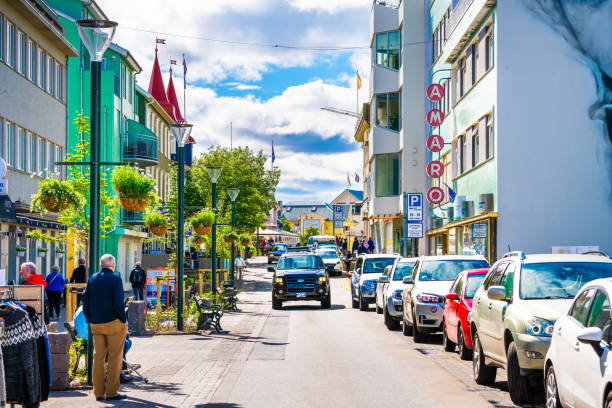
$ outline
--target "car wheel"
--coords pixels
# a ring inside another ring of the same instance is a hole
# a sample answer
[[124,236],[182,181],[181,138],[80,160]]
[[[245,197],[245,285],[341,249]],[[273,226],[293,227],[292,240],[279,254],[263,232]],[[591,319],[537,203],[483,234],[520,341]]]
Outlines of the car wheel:
[[[547,370],[546,377],[545,391],[546,393],[546,408],[557,408],[562,406],[559,398],[556,377],[552,364],[551,364]],[[612,403],[608,404],[607,400],[606,407],[612,406]]]
[[359,307],[360,311],[368,311],[369,309],[369,304],[363,299],[361,295],[360,294],[359,301]]
[[607,395],[605,404],[605,408],[612,408],[612,391],[610,391]]
[[359,303],[356,299],[355,301],[355,296],[353,292],[353,289],[351,289],[351,294],[352,308],[357,308],[359,307]]
[[459,325],[458,328],[458,334],[457,334],[459,354],[461,360],[463,360],[468,361],[472,359],[472,350],[468,349],[465,343],[463,332],[461,325]]
[[413,336],[413,339],[415,343],[421,343],[425,342],[426,338],[426,334],[418,329],[418,322],[416,318],[416,314],[414,310],[413,311],[413,328],[412,332]]
[[510,397],[514,404],[521,404],[529,401],[530,399],[529,386],[527,377],[521,374],[518,356],[515,344],[511,342],[508,347],[507,352],[507,366],[508,386]]
[[388,312],[388,311],[387,307],[384,307],[384,319],[385,325],[387,329],[393,331],[398,329],[399,327],[399,322],[391,317]]
[[408,336],[412,335],[413,330],[412,326],[409,325],[405,318],[403,320],[402,327],[402,331],[404,336]]
[[448,334],[446,328],[446,324],[444,320],[443,320],[442,324],[443,330],[443,336],[442,340],[443,342],[443,347],[446,352],[454,352],[455,350],[456,344],[453,342],[448,338]]
[[328,293],[325,298],[321,300],[321,307],[324,309],[330,309],[331,307],[331,293]]
[[383,309],[378,306],[378,300],[376,300],[375,304],[376,308],[376,312],[377,314],[381,314],[383,313]]
[[490,367],[485,365],[485,359],[481,344],[479,338],[477,331],[473,336],[473,354],[472,358],[473,366],[473,373],[475,382],[480,385],[492,385],[495,381],[497,371],[497,367]]
[[282,308],[282,302],[279,298],[278,300],[273,294],[272,297],[272,309],[277,310],[283,309]]

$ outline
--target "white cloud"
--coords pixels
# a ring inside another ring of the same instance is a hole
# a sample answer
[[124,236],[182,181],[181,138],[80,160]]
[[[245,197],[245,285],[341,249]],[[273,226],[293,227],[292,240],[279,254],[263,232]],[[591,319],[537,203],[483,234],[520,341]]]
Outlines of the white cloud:
[[261,86],[251,84],[247,84],[235,82],[231,82],[224,84],[229,87],[233,90],[245,91],[250,90],[257,90],[261,89]]
[[335,13],[346,9],[363,7],[371,4],[372,0],[287,0],[291,6],[301,11],[315,11],[320,12]]

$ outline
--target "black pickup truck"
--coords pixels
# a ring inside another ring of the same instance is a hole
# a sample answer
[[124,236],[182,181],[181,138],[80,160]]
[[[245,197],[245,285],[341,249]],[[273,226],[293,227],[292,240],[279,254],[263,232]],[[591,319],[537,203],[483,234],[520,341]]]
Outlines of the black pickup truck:
[[272,286],[272,308],[276,310],[281,309],[284,301],[293,301],[308,300],[321,301],[321,308],[331,308],[331,299],[329,277],[322,260],[319,256],[311,253],[293,253],[289,252],[281,256],[276,267],[272,266],[267,269],[271,272],[274,272]]

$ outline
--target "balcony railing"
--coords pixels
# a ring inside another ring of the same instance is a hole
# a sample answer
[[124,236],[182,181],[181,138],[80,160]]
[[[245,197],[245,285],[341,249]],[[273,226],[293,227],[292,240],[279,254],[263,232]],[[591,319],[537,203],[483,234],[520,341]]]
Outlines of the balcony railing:
[[400,5],[402,0],[374,0],[373,3],[376,4],[388,7],[397,9]]
[[[452,33],[454,29],[462,17],[473,1],[474,0],[453,0],[453,6],[450,17],[449,24],[447,31],[448,34]],[[446,36],[449,37],[449,35]]]
[[144,225],[143,215],[142,211],[138,212],[130,211],[121,208],[120,216],[121,222],[122,224],[143,225]]
[[124,162],[131,162],[143,167],[156,165],[158,162],[158,136],[145,126],[140,123],[133,120],[127,120],[127,131],[125,136],[122,154],[122,158]]

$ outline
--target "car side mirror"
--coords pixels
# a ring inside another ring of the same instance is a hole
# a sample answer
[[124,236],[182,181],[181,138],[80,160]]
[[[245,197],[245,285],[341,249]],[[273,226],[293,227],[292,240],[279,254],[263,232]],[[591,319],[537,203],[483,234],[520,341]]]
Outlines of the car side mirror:
[[602,330],[598,327],[589,327],[580,331],[577,336],[577,340],[583,343],[594,345],[598,345],[602,340]]
[[445,296],[446,300],[458,300],[458,296],[457,293],[451,292],[453,293],[449,293]]
[[505,287],[501,286],[491,286],[487,291],[487,295],[489,299],[494,300],[506,300],[506,291]]
[[355,273],[359,275],[361,272],[361,268],[356,268],[355,271]]
[[275,270],[276,269],[272,266],[268,266],[267,270],[269,271],[267,272],[274,272]]
[[389,278],[386,276],[382,276],[378,279],[378,283],[385,283],[389,281]]
[[412,277],[411,276],[407,276],[403,278],[402,283],[405,284],[414,284],[414,281]]

